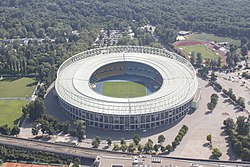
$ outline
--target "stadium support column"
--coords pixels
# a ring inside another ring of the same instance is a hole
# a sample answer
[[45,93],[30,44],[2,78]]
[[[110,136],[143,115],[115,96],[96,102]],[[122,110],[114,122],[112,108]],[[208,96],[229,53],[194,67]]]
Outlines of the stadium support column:
[[123,57],[124,63],[126,61],[125,58],[125,53],[123,53]]
[[128,98],[129,111],[129,115],[126,117],[125,118],[125,130],[129,130],[130,131],[131,130],[130,127],[131,129],[130,124],[130,116],[131,112],[130,99]]

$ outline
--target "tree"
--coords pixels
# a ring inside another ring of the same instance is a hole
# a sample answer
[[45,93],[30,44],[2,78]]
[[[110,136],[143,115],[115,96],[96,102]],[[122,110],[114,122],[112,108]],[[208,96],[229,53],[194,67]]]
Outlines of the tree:
[[[136,146],[135,143],[133,143],[133,142],[129,144],[128,148],[128,152],[132,153],[136,150]],[[139,149],[138,148],[138,150],[139,150]]]
[[197,60],[196,60],[198,65],[201,66],[203,60],[202,57],[201,53],[199,53],[201,52],[197,53]]
[[65,134],[69,133],[69,122],[67,121],[65,122],[61,122],[59,123],[59,127],[58,127],[60,131],[61,131]]
[[236,128],[235,127],[235,124],[232,118],[227,118],[227,119],[223,121],[223,124],[226,126],[227,130],[232,129]]
[[49,136],[50,138],[50,136],[55,134],[54,126],[53,128],[52,125],[49,125],[47,132]]
[[112,150],[114,151],[118,151],[120,148],[118,144],[114,144],[114,146]]
[[237,104],[243,108],[245,108],[245,102],[244,98],[240,97],[238,97]]
[[222,155],[222,154],[218,148],[213,148],[212,153],[213,156],[217,159],[221,157]]
[[166,147],[162,146],[161,147],[161,152],[163,153],[167,150]]
[[98,136],[95,137],[95,138],[99,145],[101,142],[101,138]]
[[106,139],[108,146],[111,146],[112,142],[111,138],[109,137]]
[[144,149],[144,151],[147,153],[153,150],[153,141],[150,139],[147,140],[149,141],[145,144]]
[[241,48],[241,52],[243,56],[249,55],[248,54],[248,49],[247,45],[245,45]]
[[248,122],[247,121],[247,117],[243,116],[239,116],[238,118],[237,116],[236,127],[236,131],[237,131],[239,135],[247,135],[249,132],[249,128],[250,126]]
[[139,144],[137,146],[138,151],[141,152],[143,151],[144,147],[143,145]]
[[19,134],[20,132],[20,128],[19,127],[15,125],[12,129],[10,135],[14,135],[14,136]]
[[248,39],[246,37],[242,37],[244,38],[241,38],[241,47],[242,47],[248,44]]
[[194,52],[191,52],[191,56],[190,61],[193,66],[195,63],[195,61],[196,57]]
[[209,71],[208,67],[204,66],[204,68],[202,65],[201,69],[198,70],[198,72],[201,76],[202,77],[206,79],[209,78],[207,76],[209,72]]
[[211,145],[212,137],[210,133],[208,136],[207,134],[207,138],[206,138],[210,145]]
[[157,144],[155,144],[153,148],[154,151],[157,152],[158,152],[160,146]]
[[235,141],[237,142],[233,143],[233,149],[236,153],[240,155],[242,151],[243,148],[242,143],[241,141]]
[[159,135],[158,138],[158,143],[163,143],[164,142],[166,138],[165,139],[164,135]]
[[32,134],[34,135],[38,135],[39,129],[37,126],[38,125],[36,125],[32,127]]
[[[84,136],[86,132],[86,126],[84,121],[82,120],[78,120],[74,122],[74,124],[76,128],[76,136],[77,136],[79,141],[82,141],[83,138],[84,140]],[[100,143],[100,138],[97,138],[96,136],[97,141]]]
[[125,152],[126,151],[128,147],[126,143],[120,145],[122,146],[120,147],[123,152]]
[[120,144],[123,145],[121,144],[126,144],[126,140],[125,142],[124,138],[122,138]]
[[136,145],[138,145],[141,139],[141,137],[137,134],[133,136],[133,140]]
[[41,29],[38,29],[37,34],[36,34],[38,38],[44,38],[45,36],[45,30],[43,28],[39,28]]
[[35,101],[32,101],[24,107],[23,107],[22,111],[25,117],[26,116],[28,115],[30,119],[34,120],[38,120],[37,119],[42,117],[43,114],[44,116],[45,110],[45,106],[44,101],[43,99],[38,97],[38,98],[35,99]]
[[92,144],[93,148],[98,148],[99,147],[99,143],[96,139],[95,137],[92,141]]
[[210,101],[207,105],[207,108],[211,111],[213,111],[215,108],[215,104],[211,102]]
[[177,145],[181,144],[178,142],[180,141],[174,140],[172,143],[172,148],[175,149]]
[[173,151],[173,147],[172,146],[168,144],[166,147],[166,149],[168,153]]
[[211,81],[215,82],[217,80],[217,76],[215,75],[214,70],[211,74],[211,78],[210,76]]
[[227,93],[230,98],[231,98],[234,93],[233,92],[232,88],[229,88],[228,92]]
[[7,124],[0,126],[0,134],[5,135],[9,135],[10,131],[10,129]]
[[210,100],[211,98],[211,103],[212,103],[216,106],[218,102],[218,98],[219,98],[217,94],[216,95],[215,93],[211,95]]
[[220,57],[218,57],[217,62],[217,67],[220,68],[222,63],[222,58]]
[[244,148],[243,147],[241,156],[242,160],[246,161],[250,161],[250,149],[246,148]]

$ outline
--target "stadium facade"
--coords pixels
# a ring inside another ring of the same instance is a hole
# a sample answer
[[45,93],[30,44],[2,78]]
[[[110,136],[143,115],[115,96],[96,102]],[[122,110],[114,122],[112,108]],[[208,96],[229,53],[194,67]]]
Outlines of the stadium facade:
[[[126,131],[152,129],[171,124],[181,119],[190,111],[193,99],[198,89],[198,83],[193,66],[185,59],[177,54],[164,49],[136,46],[113,46],[111,47],[97,48],[80,53],[68,59],[62,64],[58,70],[55,85],[56,94],[58,96],[61,109],[73,120],[80,119],[85,120],[87,125],[101,129]],[[96,86],[99,82],[109,78],[109,77],[124,76],[142,77],[150,83],[148,87],[152,92],[144,96],[132,98],[120,98],[105,96],[96,90]]]

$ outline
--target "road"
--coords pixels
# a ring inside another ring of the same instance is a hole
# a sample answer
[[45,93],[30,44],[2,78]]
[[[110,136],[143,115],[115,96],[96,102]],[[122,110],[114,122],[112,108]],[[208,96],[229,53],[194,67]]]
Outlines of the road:
[[[114,152],[97,149],[79,147],[77,146],[72,146],[57,144],[46,142],[36,141],[28,139],[16,138],[14,137],[0,136],[0,144],[13,146],[31,149],[46,151],[50,152],[59,153],[76,156],[86,158],[96,158],[97,155],[101,156],[120,157],[131,157],[132,154],[119,152]],[[205,166],[209,166],[217,164],[228,164],[226,165],[233,164],[234,166],[238,165],[241,166],[245,165],[246,166],[250,166],[250,163],[236,162],[219,161],[201,160],[190,159],[180,158],[176,159],[173,157],[168,157],[158,156],[165,160],[167,159],[168,162],[171,162],[176,163],[176,161],[180,161],[178,162],[182,164],[187,164],[183,166],[190,166],[190,163],[197,163],[197,162],[205,164]]]

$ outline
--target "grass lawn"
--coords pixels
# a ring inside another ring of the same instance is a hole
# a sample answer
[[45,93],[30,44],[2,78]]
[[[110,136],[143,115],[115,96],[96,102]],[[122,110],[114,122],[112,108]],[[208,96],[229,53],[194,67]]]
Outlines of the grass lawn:
[[22,107],[28,103],[28,101],[24,100],[0,100],[0,126],[6,124],[8,124],[9,127],[13,127],[14,123],[14,121],[18,119],[21,116],[22,112]]
[[31,97],[33,91],[34,91],[36,84],[36,80],[33,78],[27,78],[23,77],[25,78],[6,78],[1,81],[0,82],[0,97]]
[[131,97],[129,98],[144,96],[146,95],[146,89],[144,85],[139,83],[131,82],[104,82],[102,88],[102,94],[106,96],[116,97],[120,98],[124,98]]
[[223,37],[215,36],[214,34],[200,33],[195,33],[191,35],[187,38],[194,40],[210,41],[225,42],[229,42],[231,44],[235,45],[240,46],[240,40],[233,39],[228,37]]
[[199,51],[202,55],[203,59],[209,58],[210,59],[216,59],[216,61],[219,56],[214,53],[213,51],[208,48],[208,49],[203,45],[190,45],[188,46],[181,46],[178,48],[183,48],[183,50],[186,54],[190,54],[191,52],[195,52],[195,54],[199,53]]

